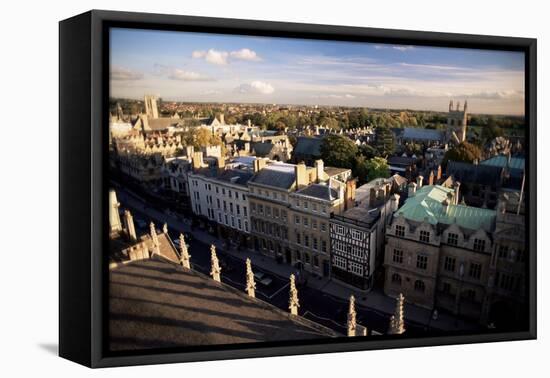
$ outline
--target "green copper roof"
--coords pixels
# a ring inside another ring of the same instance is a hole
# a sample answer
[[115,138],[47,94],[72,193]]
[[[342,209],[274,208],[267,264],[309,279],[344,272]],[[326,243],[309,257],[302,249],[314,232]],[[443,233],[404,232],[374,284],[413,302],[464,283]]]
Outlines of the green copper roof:
[[426,185],[419,189],[414,196],[408,198],[405,203],[396,213],[399,217],[404,215],[405,219],[421,222],[427,221],[431,224],[435,225],[439,223],[448,224],[457,224],[462,227],[473,230],[482,228],[490,232],[492,230],[497,211],[463,205],[449,204],[446,213],[442,204],[447,197],[448,193],[453,193],[454,189],[444,187],[437,185]]
[[523,170],[525,166],[525,158],[521,157],[511,157],[508,163],[508,156],[502,155],[497,155],[499,156],[494,156],[486,160],[480,162],[481,165],[497,166],[503,168],[508,167],[511,169],[516,169]]

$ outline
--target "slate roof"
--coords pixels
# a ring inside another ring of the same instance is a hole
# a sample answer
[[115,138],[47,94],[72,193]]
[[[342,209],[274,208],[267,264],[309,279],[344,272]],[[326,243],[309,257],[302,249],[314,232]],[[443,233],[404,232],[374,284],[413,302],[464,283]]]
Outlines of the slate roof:
[[447,167],[447,176],[452,176],[457,180],[464,183],[474,183],[484,185],[497,186],[501,181],[503,168],[498,166],[488,165],[474,164],[462,162],[449,161]]
[[508,156],[502,155],[497,155],[499,156],[494,156],[479,163],[481,165],[499,167],[504,168],[508,168],[511,175],[517,177],[522,175],[525,168],[525,157],[512,157],[508,160]]
[[259,142],[254,142],[252,143],[251,144],[251,148],[255,153],[256,156],[263,157],[267,157],[271,152],[274,146],[274,144],[269,142],[265,143]]
[[226,169],[219,174],[216,178],[219,180],[230,182],[234,184],[243,186],[247,186],[248,181],[252,178],[254,174],[250,171],[243,170],[237,169]]
[[258,184],[287,190],[291,188],[295,182],[295,176],[294,165],[282,163],[275,163],[267,166],[257,173],[250,179],[250,183]]
[[314,339],[341,336],[325,327],[301,317],[295,317],[265,302],[249,298],[244,292],[214,281],[206,276],[190,270],[185,270],[180,266],[154,258],[134,262],[109,270],[109,346],[111,351],[123,351],[158,348],[182,347],[196,345],[214,345],[273,341]]
[[308,137],[298,137],[296,145],[294,148],[294,154],[309,155],[319,157],[321,156],[320,148],[323,140],[322,138]]
[[445,138],[444,132],[440,130],[419,128],[404,128],[403,135],[403,139],[420,140],[433,141],[437,141],[444,142]]
[[446,213],[442,204],[447,197],[448,193],[453,193],[454,189],[444,187],[437,185],[426,185],[417,190],[416,194],[406,200],[404,205],[394,214],[397,216],[404,216],[406,219],[418,222],[422,222],[426,221],[432,225],[445,224],[449,225],[456,224],[464,228],[472,230],[483,229],[489,233],[493,230],[497,212],[493,210],[462,205],[449,204]]
[[409,166],[415,164],[415,163],[417,159],[412,157],[400,156],[394,156],[387,159],[389,165],[398,166]]
[[312,184],[296,192],[301,195],[315,198],[328,201],[331,201],[338,198],[338,191],[332,188],[327,185],[319,184]]

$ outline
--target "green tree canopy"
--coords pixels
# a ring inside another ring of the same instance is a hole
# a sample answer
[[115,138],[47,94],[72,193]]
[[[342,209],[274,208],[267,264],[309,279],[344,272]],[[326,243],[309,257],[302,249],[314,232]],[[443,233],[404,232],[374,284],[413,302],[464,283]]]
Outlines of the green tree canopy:
[[375,131],[375,147],[377,150],[379,155],[385,157],[390,156],[395,150],[395,137],[392,131],[388,127],[382,126],[378,126]]
[[326,165],[335,167],[348,168],[352,167],[358,150],[357,146],[346,136],[336,135],[329,135],[323,139],[320,149],[321,157]]
[[365,165],[367,170],[367,177],[368,181],[370,181],[379,178],[386,178],[390,176],[390,171],[389,166],[386,159],[381,157],[374,157],[374,158],[367,160]]
[[355,159],[353,169],[353,174],[357,179],[357,185],[362,185],[368,181],[368,174],[367,159],[362,155],[358,155]]
[[481,160],[482,151],[477,145],[464,141],[446,152],[443,161],[444,165],[449,161],[456,161],[472,163],[476,160]]

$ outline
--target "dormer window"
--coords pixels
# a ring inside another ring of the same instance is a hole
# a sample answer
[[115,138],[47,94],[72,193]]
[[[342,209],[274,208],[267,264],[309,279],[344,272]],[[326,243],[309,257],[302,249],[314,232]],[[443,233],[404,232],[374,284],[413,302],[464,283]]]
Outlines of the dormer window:
[[420,241],[425,243],[429,243],[430,241],[430,232],[428,231],[421,230],[420,233]]
[[404,237],[405,235],[405,227],[400,225],[396,225],[395,228],[395,235],[399,237]]
[[454,233],[449,233],[448,235],[448,239],[447,241],[449,245],[456,246],[458,245],[458,235]]
[[481,252],[483,252],[485,249],[485,240],[481,239],[474,239],[474,245],[473,247],[474,251]]

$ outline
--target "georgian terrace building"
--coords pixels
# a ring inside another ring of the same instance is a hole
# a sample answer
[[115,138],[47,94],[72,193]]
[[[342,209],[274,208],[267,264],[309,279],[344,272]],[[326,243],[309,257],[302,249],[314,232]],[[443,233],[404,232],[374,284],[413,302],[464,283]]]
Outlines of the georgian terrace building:
[[[255,249],[265,255],[290,264],[302,263],[305,269],[321,275],[327,271],[322,262],[328,259],[330,251],[322,252],[323,240],[328,244],[328,224],[330,213],[343,206],[343,199],[345,195],[340,188],[351,177],[351,170],[324,167],[320,160],[314,169],[303,164],[289,164],[277,162],[268,163],[267,159],[257,159],[254,163],[254,177],[248,181],[252,231]],[[322,228],[324,223],[327,230],[323,236]],[[349,195],[354,194],[350,188]],[[311,228],[314,223],[317,229]],[[313,185],[313,189],[306,189]],[[319,263],[316,268],[315,261]],[[300,223],[296,223],[297,218]]]
[[201,155],[197,154],[194,160],[195,170],[188,174],[189,187],[191,198],[191,206],[194,213],[211,224],[218,226],[218,233],[222,236],[234,241],[238,240],[239,245],[247,245],[249,241],[250,227],[250,214],[248,202],[248,196],[249,192],[247,184],[253,174],[252,167],[247,164],[233,164],[229,167],[224,167],[224,159],[218,159],[218,166],[206,166],[201,161]]
[[[316,160],[314,168],[316,179],[308,183],[300,177],[304,172],[301,165],[297,165],[299,189],[290,194],[290,214],[289,225],[292,230],[289,236],[291,251],[291,262],[293,266],[298,266],[313,274],[329,278],[331,269],[330,252],[330,238],[329,227],[330,217],[334,214],[339,214],[352,204],[354,199],[355,181],[350,179],[351,170],[339,168],[324,168],[323,160]],[[306,174],[305,179],[310,179]]]
[[495,229],[496,211],[468,206],[458,203],[458,194],[454,189],[436,185],[426,185],[416,190],[416,184],[412,182],[409,186],[409,197],[401,208],[396,212],[386,232],[385,267],[386,273],[384,289],[385,293],[392,296],[403,293],[409,302],[428,309],[440,308],[469,318],[480,319],[487,300],[487,288],[493,244],[493,233]]

